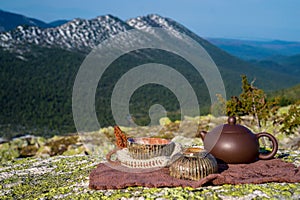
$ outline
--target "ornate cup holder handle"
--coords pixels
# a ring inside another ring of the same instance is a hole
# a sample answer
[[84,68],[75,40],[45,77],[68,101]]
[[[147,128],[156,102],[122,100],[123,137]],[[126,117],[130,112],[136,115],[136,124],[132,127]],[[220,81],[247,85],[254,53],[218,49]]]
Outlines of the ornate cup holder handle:
[[121,162],[117,160],[115,161],[111,160],[111,156],[117,152],[118,151],[122,149],[116,148],[115,149],[111,151],[106,155],[106,159],[110,164],[115,165],[120,165],[121,163]]

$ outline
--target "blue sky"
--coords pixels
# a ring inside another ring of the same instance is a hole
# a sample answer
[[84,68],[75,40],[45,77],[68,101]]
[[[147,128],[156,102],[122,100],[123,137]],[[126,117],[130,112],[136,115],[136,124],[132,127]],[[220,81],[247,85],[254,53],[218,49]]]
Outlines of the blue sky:
[[300,41],[300,0],[105,0],[10,0],[1,0],[0,5],[0,9],[21,14],[48,22],[60,19],[66,19],[81,18],[90,19],[100,15],[111,14],[116,16],[124,20],[143,15],[154,13],[171,18],[182,24],[202,37],[218,37],[229,38],[252,39],[275,39],[295,41]]

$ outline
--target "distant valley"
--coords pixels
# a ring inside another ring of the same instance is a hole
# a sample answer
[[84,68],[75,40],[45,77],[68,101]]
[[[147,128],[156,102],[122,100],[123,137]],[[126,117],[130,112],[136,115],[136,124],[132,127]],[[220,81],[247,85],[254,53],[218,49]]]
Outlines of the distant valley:
[[251,63],[262,68],[284,73],[300,77],[300,42],[288,41],[273,40],[265,41],[257,41],[243,40],[231,39],[211,38],[207,38],[208,41],[234,56],[238,57]]
[[291,41],[269,40],[262,41],[248,40],[229,39],[219,38],[205,38],[210,42],[215,45],[231,54],[245,60],[271,60],[279,56],[292,56],[300,54],[300,42]]

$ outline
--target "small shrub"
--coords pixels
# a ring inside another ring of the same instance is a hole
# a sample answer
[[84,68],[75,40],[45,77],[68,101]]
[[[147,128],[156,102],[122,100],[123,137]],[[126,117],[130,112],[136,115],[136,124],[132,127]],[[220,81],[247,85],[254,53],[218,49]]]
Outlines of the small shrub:
[[280,116],[275,120],[275,124],[279,124],[282,125],[281,129],[279,130],[287,134],[290,134],[294,132],[300,125],[300,99],[299,101],[292,105],[290,107],[287,113],[285,113]]

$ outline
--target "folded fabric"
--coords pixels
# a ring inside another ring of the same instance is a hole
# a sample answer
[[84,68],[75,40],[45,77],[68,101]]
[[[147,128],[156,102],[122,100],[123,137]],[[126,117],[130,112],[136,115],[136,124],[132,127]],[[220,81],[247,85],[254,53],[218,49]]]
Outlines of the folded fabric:
[[297,167],[291,163],[284,162],[280,159],[273,159],[271,160],[260,160],[256,162],[248,164],[219,164],[219,173],[215,174],[211,174],[204,178],[197,181],[177,179],[169,175],[169,170],[167,167],[158,169],[158,170],[139,173],[134,173],[126,172],[126,167],[122,166],[118,166],[118,170],[110,167],[104,163],[100,163],[90,174],[89,179],[89,187],[92,189],[122,189],[131,186],[158,187],[191,187],[196,188],[205,185],[241,184],[245,184],[252,183],[257,184],[269,182],[286,182],[291,183],[300,182],[300,167]]

